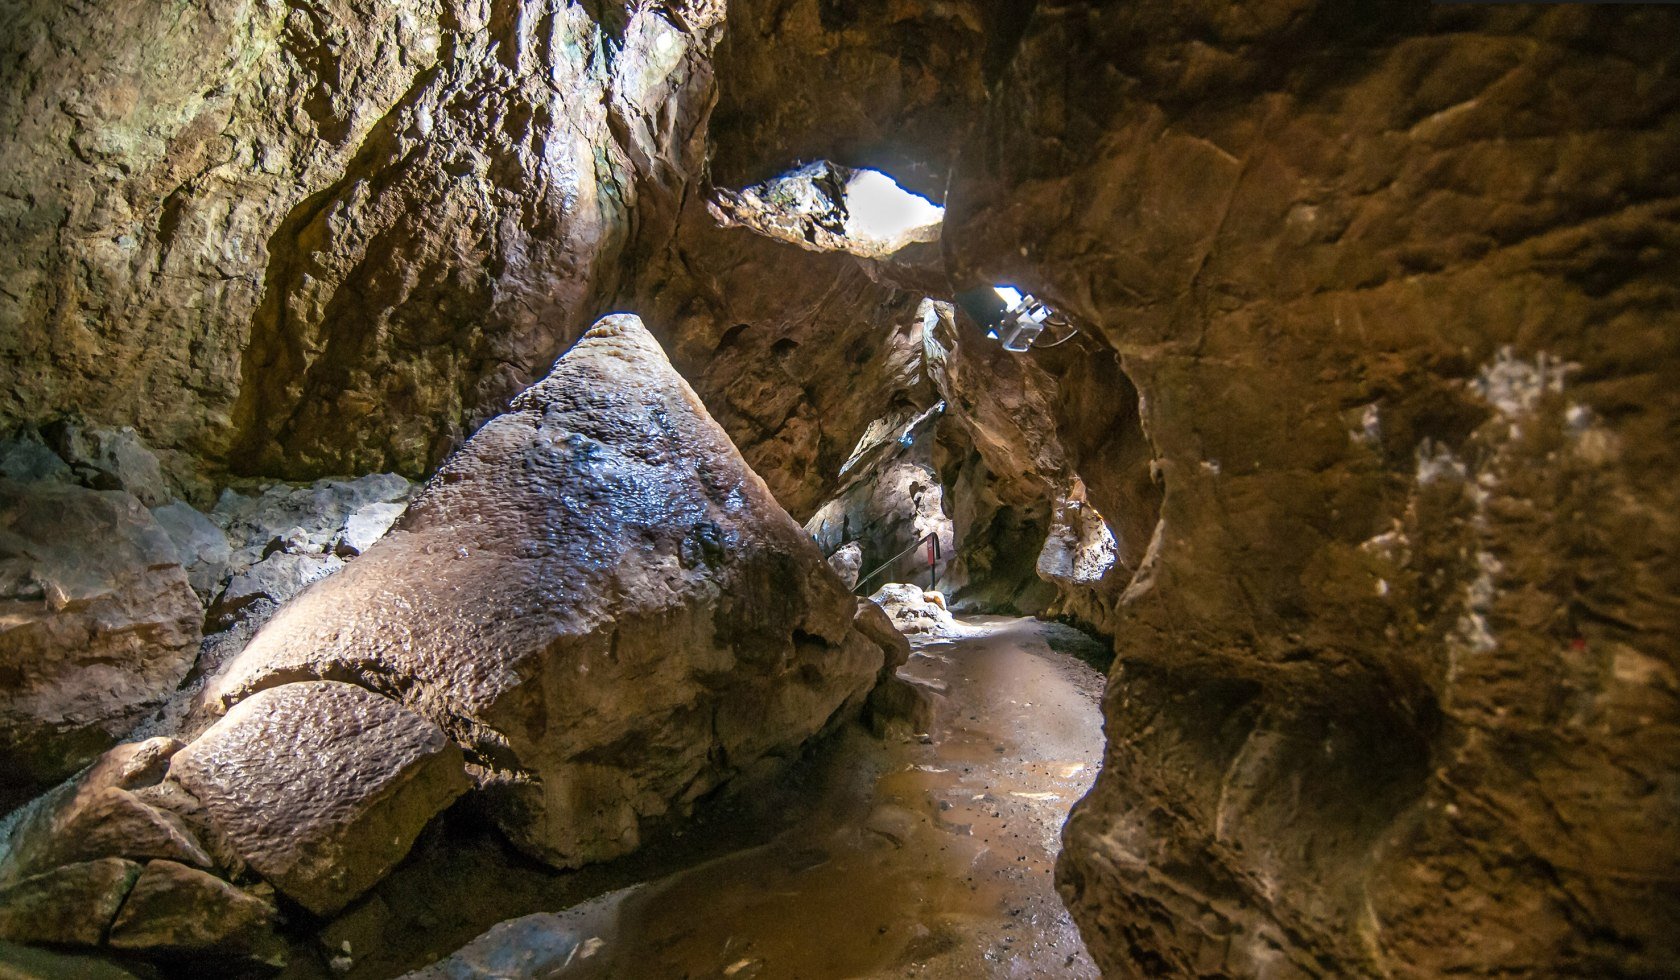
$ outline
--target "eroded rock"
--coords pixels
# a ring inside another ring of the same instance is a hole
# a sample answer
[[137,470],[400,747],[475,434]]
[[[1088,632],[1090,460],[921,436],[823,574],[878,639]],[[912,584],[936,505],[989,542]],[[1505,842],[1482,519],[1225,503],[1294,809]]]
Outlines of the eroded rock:
[[350,684],[314,680],[267,689],[240,701],[215,725],[172,758],[168,778],[201,802],[208,816],[250,866],[282,892],[318,914],[334,913],[380,879],[403,857],[424,825],[467,787],[459,751],[440,729],[392,701]]
[[244,957],[279,966],[284,962],[285,948],[272,931],[278,913],[273,903],[202,871],[168,860],[155,860],[146,864],[112,923],[107,942],[116,949],[166,953],[213,954],[216,959],[232,960]]
[[861,570],[863,551],[861,545],[854,541],[843,545],[828,557],[828,563],[840,578],[843,584],[849,589],[857,586]]
[[97,946],[141,872],[141,865],[117,857],[59,867],[0,889],[0,939],[38,943]]
[[43,784],[68,776],[122,736],[175,689],[191,667],[197,651],[202,609],[167,533],[135,498],[121,491],[99,492],[63,484],[0,482],[0,607],[5,613],[0,632],[0,744],[0,802],[16,803]]
[[958,630],[958,625],[946,607],[943,596],[937,592],[931,592],[914,585],[902,583],[890,583],[882,586],[870,599],[889,618],[893,627],[902,634],[936,634]]
[[883,665],[883,648],[851,628],[856,605],[799,526],[776,504],[635,316],[603,319],[504,415],[488,423],[431,481],[397,528],[340,573],[315,585],[280,611],[208,691],[213,704],[234,705],[266,687],[301,677],[352,678],[401,690],[406,704],[443,726],[464,746],[501,825],[519,846],[555,865],[568,866],[621,854],[638,846],[641,822],[682,810],[733,774],[770,756],[785,756],[861,702]]

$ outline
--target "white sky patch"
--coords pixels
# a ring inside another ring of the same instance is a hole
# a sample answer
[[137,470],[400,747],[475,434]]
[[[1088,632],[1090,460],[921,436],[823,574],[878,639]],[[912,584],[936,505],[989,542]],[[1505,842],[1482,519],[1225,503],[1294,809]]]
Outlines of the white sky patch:
[[846,188],[847,236],[871,242],[907,244],[911,241],[926,240],[926,230],[941,223],[944,215],[944,209],[923,198],[904,189],[885,174],[871,170],[859,170],[853,175]]

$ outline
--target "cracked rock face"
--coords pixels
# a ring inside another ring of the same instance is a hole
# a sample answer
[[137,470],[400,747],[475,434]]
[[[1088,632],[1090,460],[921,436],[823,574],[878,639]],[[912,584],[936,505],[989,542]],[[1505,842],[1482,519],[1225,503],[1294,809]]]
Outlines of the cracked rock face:
[[855,604],[806,535],[770,496],[634,316],[602,320],[504,415],[487,424],[430,482],[396,528],[350,565],[285,606],[209,689],[211,702],[233,706],[263,689],[306,677],[350,680],[390,694],[440,725],[466,749],[475,779],[505,830],[523,849],[557,866],[575,866],[636,848],[642,821],[677,811],[767,756],[786,756],[866,696],[883,664],[883,648],[852,628]]

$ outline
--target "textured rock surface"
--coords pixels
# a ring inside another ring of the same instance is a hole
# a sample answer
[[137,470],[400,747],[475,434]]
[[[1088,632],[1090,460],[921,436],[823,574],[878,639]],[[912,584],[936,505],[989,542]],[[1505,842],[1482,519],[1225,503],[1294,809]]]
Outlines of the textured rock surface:
[[91,946],[98,945],[141,871],[141,865],[117,857],[59,867],[0,889],[0,939],[43,943]]
[[927,634],[939,634],[956,631],[961,628],[946,608],[941,594],[924,590],[918,586],[901,583],[891,583],[883,586],[870,597],[870,601],[884,612],[896,630],[906,635]]
[[[133,425],[155,445],[166,478],[231,465],[285,479],[396,467],[414,476],[550,360],[601,309],[639,309],[778,499],[801,520],[837,491],[845,458],[904,385],[922,297],[977,282],[1013,282],[1052,302],[1084,331],[1055,350],[1003,355],[942,317],[926,360],[953,424],[933,453],[958,545],[950,574],[973,603],[1070,612],[1116,635],[1105,775],[1069,830],[1062,879],[1093,948],[1111,973],[1652,975],[1676,962],[1677,631],[1673,460],[1679,136],[1675,15],[1655,8],[744,1],[581,7],[549,0],[261,5],[214,0],[162,19],[115,3],[20,2],[0,14],[0,62],[15,66],[0,105],[0,419],[45,424],[79,408],[93,427]],[[709,174],[723,187],[744,187],[816,158],[883,168],[928,194],[949,189],[942,257],[923,249],[889,264],[810,252],[718,225],[708,211]],[[1096,581],[1052,553],[1056,597],[1033,568],[1078,479],[1115,540],[1116,566]],[[25,438],[0,446],[0,473],[44,482],[115,478]],[[489,781],[512,771],[497,727],[454,722]],[[453,549],[423,556],[444,583],[474,564]]]
[[843,545],[832,553],[827,559],[830,566],[848,589],[855,588],[862,570],[863,554],[861,545],[854,541]]
[[14,285],[0,301],[5,419],[41,420],[70,403],[95,420],[128,420],[169,458],[186,452],[265,472],[292,476],[395,468],[414,473],[442,456],[465,425],[493,414],[496,404],[538,375],[588,320],[595,299],[609,288],[637,200],[660,192],[693,120],[676,106],[692,90],[705,106],[704,58],[722,10],[701,2],[592,15],[564,0],[388,0],[308,6],[213,0],[164,19],[114,4],[92,17],[51,2],[9,4],[1,32],[12,84],[0,112],[3,217],[11,245],[0,258],[0,278]]
[[195,660],[203,613],[168,535],[136,499],[121,491],[98,492],[60,483],[0,483],[0,680],[0,805],[15,804],[46,784],[69,775],[125,734],[145,713],[174,691]]
[[153,516],[169,535],[175,545],[179,559],[194,590],[203,598],[212,598],[225,580],[232,557],[232,546],[225,531],[207,516],[183,501],[174,501],[166,505],[153,508]]
[[386,874],[405,855],[423,826],[467,787],[459,751],[437,727],[387,699],[350,684],[314,680],[261,691],[235,705],[228,715],[172,758],[168,777],[201,802],[208,816],[250,866],[282,892],[318,914],[334,913]]
[[147,804],[122,787],[110,786],[96,790],[85,784],[61,801],[49,805],[10,833],[3,862],[0,866],[0,882],[12,881],[62,865],[108,857],[172,859],[202,867],[212,866],[212,859],[176,815]]
[[301,677],[351,678],[398,695],[461,741],[505,828],[519,845],[555,864],[571,865],[624,853],[638,845],[640,821],[681,808],[766,755],[790,753],[868,691],[882,664],[883,650],[851,628],[855,605],[811,543],[753,474],[635,317],[604,319],[506,414],[483,428],[432,480],[397,529],[339,574],[316,585],[281,611],[211,687],[211,700],[227,704],[268,686]]
[[283,959],[284,949],[272,931],[277,912],[273,903],[241,890],[216,877],[172,861],[156,860],[147,863],[111,925],[107,943],[113,948],[168,953],[210,953],[229,959],[247,956],[272,962]]
[[[1676,962],[1678,752],[1673,514],[1675,242],[1680,241],[1680,81],[1674,60],[1675,14],[1654,9],[1385,7],[1350,18],[1330,4],[1277,3],[1248,9],[1041,3],[951,188],[945,243],[961,269],[1043,295],[1116,352],[1138,390],[1165,497],[1161,529],[1131,585],[1105,612],[1120,655],[1106,707],[1110,744],[1101,779],[1068,826],[1061,881],[1094,953],[1109,972],[1347,975],[1651,975]],[[1120,527],[1134,473],[1081,459],[1092,501]],[[1070,397],[1060,408],[1069,445],[1090,432],[1091,413]]]

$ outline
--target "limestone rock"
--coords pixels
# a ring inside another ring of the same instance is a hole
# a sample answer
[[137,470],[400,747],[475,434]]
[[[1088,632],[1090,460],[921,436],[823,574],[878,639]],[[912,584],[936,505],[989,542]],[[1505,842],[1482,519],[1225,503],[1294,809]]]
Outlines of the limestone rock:
[[95,861],[63,866],[0,889],[0,938],[23,942],[90,946],[98,945],[141,871],[141,865],[114,857]]
[[146,864],[111,926],[107,943],[117,949],[165,953],[209,953],[219,959],[254,958],[278,966],[283,964],[285,947],[272,932],[277,913],[273,903],[239,889],[216,877],[172,861],[155,860]]
[[1047,580],[1071,586],[1089,585],[1101,581],[1117,564],[1118,556],[1115,538],[1100,514],[1089,502],[1076,498],[1059,500],[1053,512],[1051,527],[1037,561],[1038,574]]
[[854,541],[843,545],[829,556],[828,561],[847,589],[856,588],[861,570],[863,554],[861,545]]
[[[415,489],[412,483],[397,474],[379,473],[348,481],[323,479],[301,486],[282,483],[269,484],[250,496],[231,489],[223,491],[210,515],[227,533],[236,552],[232,571],[239,572],[276,550],[319,553],[327,550],[359,513],[366,518],[391,512],[377,505],[405,504]],[[295,539],[281,550],[273,546],[274,540]]]
[[360,508],[349,517],[333,543],[334,553],[345,558],[358,556],[385,534],[407,509],[407,503],[374,503]]
[[0,440],[0,478],[21,482],[49,481],[54,482],[74,482],[74,476],[69,467],[54,451],[45,444],[35,430],[26,427],[7,439]]
[[267,611],[280,605],[299,593],[310,584],[340,571],[344,566],[343,560],[333,555],[315,555],[276,551],[230,579],[210,610],[208,624],[218,631],[225,630],[253,612],[252,607],[261,604]]
[[936,592],[928,592],[917,586],[901,583],[890,583],[883,586],[869,599],[887,615],[896,630],[903,634],[939,634],[958,630],[958,625],[945,606],[942,596]]
[[152,514],[174,542],[181,562],[196,593],[207,599],[214,596],[224,582],[232,556],[232,548],[225,531],[202,513],[183,501],[174,501],[164,506],[153,508]]
[[9,678],[0,695],[0,803],[16,803],[34,787],[69,775],[123,735],[150,709],[172,693],[194,663],[203,611],[178,560],[173,542],[145,508],[128,493],[93,491],[65,484],[0,482],[0,637],[0,672]]
[[0,940],[0,974],[8,980],[64,980],[71,977],[77,980],[137,980],[136,975],[97,955],[67,953]]
[[[1007,277],[1081,324],[1083,352],[1034,354],[1064,385],[1050,411],[1084,481],[1137,573],[1091,609],[1119,651],[1104,708],[1109,744],[1097,784],[1072,813],[1057,873],[1097,964],[1114,975],[1655,976],[1678,962],[1680,724],[1674,561],[1680,482],[1674,479],[1676,244],[1680,239],[1680,82],[1670,56],[1680,11],[1630,8],[1611,16],[1561,8],[1389,8],[1350,20],[1322,1],[1199,8],[1075,2],[1032,14],[951,182],[943,241],[957,276]],[[1102,428],[1125,393],[1117,368],[1132,381],[1153,462],[1103,442]],[[1134,516],[1152,479],[1165,492],[1155,532]],[[1629,101],[1606,99],[1604,85],[1651,94]]]
[[86,427],[76,422],[61,422],[47,428],[47,434],[60,458],[69,466],[78,481],[92,489],[127,491],[148,507],[164,505],[173,495],[163,476],[159,461],[132,428],[111,429]]
[[883,665],[883,649],[851,628],[856,604],[823,562],[812,541],[772,499],[635,316],[601,320],[511,411],[487,424],[431,481],[397,528],[340,573],[313,586],[280,611],[209,690],[213,703],[233,704],[263,688],[301,677],[352,677],[402,690],[407,704],[446,728],[465,747],[502,826],[519,846],[558,866],[577,865],[636,848],[642,820],[672,813],[765,756],[786,755],[862,700]]
[[318,681],[283,685],[256,693],[233,707],[225,717],[172,759],[168,778],[201,801],[209,817],[252,868],[282,892],[318,914],[334,913],[380,879],[403,857],[424,825],[467,787],[459,751],[437,727],[385,698],[346,683]]
[[147,804],[125,789],[112,785],[96,792],[77,792],[65,804],[12,835],[0,872],[0,882],[28,876],[57,866],[107,857],[135,859],[166,858],[208,868],[213,860],[176,815]]

